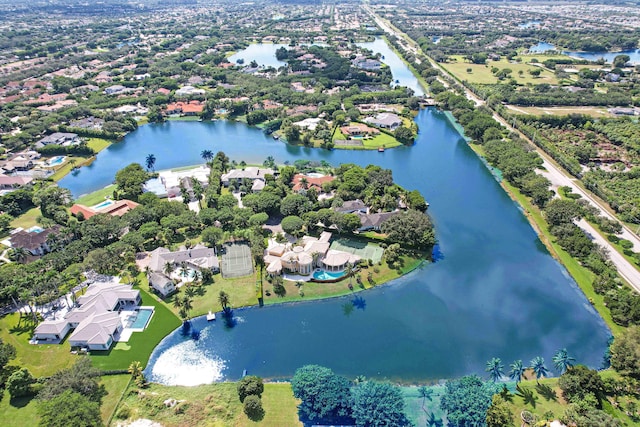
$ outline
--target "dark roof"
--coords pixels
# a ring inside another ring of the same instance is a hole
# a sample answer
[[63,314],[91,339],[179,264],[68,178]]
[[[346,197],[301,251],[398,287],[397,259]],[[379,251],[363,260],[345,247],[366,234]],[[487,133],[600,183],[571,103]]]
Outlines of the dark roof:
[[24,248],[32,251],[38,249],[46,242],[49,235],[56,232],[61,228],[58,224],[52,227],[39,232],[29,232],[22,230],[12,235],[10,239],[12,246],[18,248]]
[[361,225],[361,229],[380,229],[382,223],[389,219],[391,217],[397,215],[400,211],[393,211],[391,212],[386,212],[371,214],[361,214],[360,217]]
[[357,199],[357,200],[348,201],[344,201],[342,205],[343,206],[337,207],[334,209],[338,212],[353,212],[359,210],[365,209],[368,207],[361,200]]

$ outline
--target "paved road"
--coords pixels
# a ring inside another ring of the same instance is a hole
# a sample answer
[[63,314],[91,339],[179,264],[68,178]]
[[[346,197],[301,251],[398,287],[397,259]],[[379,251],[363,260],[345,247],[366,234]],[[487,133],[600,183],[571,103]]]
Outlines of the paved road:
[[[543,159],[544,170],[537,170],[538,173],[548,178],[555,189],[560,186],[568,186],[572,188],[574,193],[579,194],[600,212],[603,217],[617,220],[600,201],[576,185],[574,178],[554,164],[550,157],[542,150],[532,143],[538,153]],[[622,276],[640,293],[640,271],[628,261],[605,239],[590,225],[585,221],[581,221],[577,224],[586,232],[593,237],[596,242],[607,249],[612,262]],[[364,6],[365,10],[369,13],[380,27],[386,32],[397,37],[405,49],[415,54],[419,51],[416,42],[408,42],[400,31],[374,13],[368,6]],[[640,238],[624,225],[621,237],[632,242],[634,246],[634,251],[640,251]],[[524,139],[531,142],[529,138],[513,127],[503,118],[494,112],[492,117],[511,132],[516,132]],[[468,99],[473,101],[478,106],[485,105],[485,101],[463,86]],[[447,71],[439,64],[427,56],[427,58],[433,67],[448,75]]]

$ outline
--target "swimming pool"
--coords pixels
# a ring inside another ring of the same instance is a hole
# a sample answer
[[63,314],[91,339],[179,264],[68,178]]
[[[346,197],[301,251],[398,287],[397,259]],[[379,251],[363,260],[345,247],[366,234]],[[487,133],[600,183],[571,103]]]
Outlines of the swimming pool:
[[331,272],[323,270],[318,270],[320,271],[315,271],[313,274],[313,278],[319,280],[335,280],[341,278],[345,275],[345,271],[335,272]]
[[63,163],[66,157],[64,156],[57,156],[49,160],[49,166],[57,166]]
[[142,307],[135,310],[135,314],[129,317],[126,327],[133,329],[145,329],[150,319],[153,314],[154,310],[153,308]]
[[115,203],[113,200],[107,200],[105,201],[92,207],[95,210],[101,209],[111,205]]
[[45,230],[42,227],[38,226],[31,226],[27,231],[27,232],[32,233],[40,233]]

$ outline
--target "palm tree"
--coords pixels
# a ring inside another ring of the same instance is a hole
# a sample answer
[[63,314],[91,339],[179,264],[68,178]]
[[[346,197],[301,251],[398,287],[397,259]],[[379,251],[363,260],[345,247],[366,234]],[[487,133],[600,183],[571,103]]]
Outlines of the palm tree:
[[142,370],[141,363],[138,361],[133,361],[129,366],[128,371],[131,375],[134,380],[138,378],[142,374]]
[[487,362],[485,371],[489,373],[490,378],[494,383],[498,381],[503,375],[503,369],[504,367],[502,363],[500,358],[493,358]]
[[29,254],[29,251],[26,249],[17,247],[12,249],[9,253],[9,258],[14,261],[20,263],[24,262]]
[[200,181],[192,177],[191,180],[192,184],[192,188],[194,195],[195,199],[197,200],[200,207],[202,207],[201,202],[202,197],[204,193],[204,189]]
[[204,161],[208,163],[214,156],[212,151],[207,149],[201,151],[200,155]]
[[187,295],[186,295],[181,298],[180,316],[184,322],[185,321],[189,318],[188,317],[189,311],[193,308],[192,303],[193,302],[191,298]]
[[566,372],[569,368],[573,367],[573,362],[575,362],[575,358],[571,357],[568,353],[567,348],[562,349],[557,351],[553,358],[553,362],[557,371],[561,375]]
[[353,264],[352,264],[348,262],[345,267],[345,275],[349,276],[349,288],[352,289],[353,287],[352,283],[354,268]]
[[229,295],[224,291],[220,291],[218,301],[220,302],[222,309],[225,313],[229,313],[229,306],[230,302]]
[[302,188],[306,190],[307,188],[308,190],[308,179],[304,176],[300,178],[299,182]]
[[544,358],[540,357],[542,356],[536,356],[531,362],[531,368],[536,375],[536,379],[538,384],[539,383],[538,379],[545,376],[549,373],[544,363]]
[[525,371],[525,369],[523,365],[522,360],[515,360],[510,366],[510,370],[509,375],[510,379],[515,380],[516,384],[521,381]]
[[146,163],[147,170],[154,170],[155,172],[154,165],[155,167],[156,158],[154,154],[148,154],[146,157],[145,163]]
[[243,160],[241,161],[240,161],[239,165],[242,170],[244,170],[245,169],[247,165],[245,161]]
[[424,406],[426,398],[430,398],[432,391],[433,390],[425,386],[422,386],[418,388],[419,396],[423,399],[422,402],[422,408],[424,411]]
[[168,276],[174,271],[174,267],[172,262],[167,261],[164,266],[163,272]]

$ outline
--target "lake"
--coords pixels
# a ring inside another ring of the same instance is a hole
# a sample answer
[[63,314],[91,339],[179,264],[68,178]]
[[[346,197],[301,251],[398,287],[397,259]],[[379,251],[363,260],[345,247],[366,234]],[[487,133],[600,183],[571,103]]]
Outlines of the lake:
[[[431,108],[422,110],[416,118],[420,131],[414,146],[396,148],[380,153],[373,151],[332,151],[290,146],[267,137],[261,130],[233,122],[172,122],[142,126],[102,152],[92,164],[61,180],[59,184],[70,189],[75,197],[112,183],[116,171],[133,161],[143,164],[147,153],[157,156],[156,169],[166,169],[201,163],[201,150],[223,151],[233,160],[260,163],[271,154],[279,164],[298,159],[325,160],[335,165],[351,162],[364,166],[373,163],[393,170],[395,182],[409,189],[417,189],[427,198],[439,241],[438,261],[380,288],[338,299],[235,310],[236,325],[230,329],[220,320],[208,324],[203,317],[192,321],[201,338],[195,341],[178,330],[166,337],[154,351],[145,372],[149,381],[188,385],[241,378],[243,370],[271,379],[290,378],[296,368],[308,363],[322,364],[351,377],[358,375],[408,383],[450,378],[470,373],[484,374],[485,361],[499,356],[506,365],[519,358],[526,363],[540,354],[552,368],[551,359],[556,350],[566,347],[578,362],[599,368],[610,332],[563,267],[551,257],[516,204],[507,195],[442,112]],[[218,304],[212,300],[210,309],[217,310]]]
[[[640,49],[636,50],[628,50],[616,52],[595,52],[573,51],[562,51],[561,54],[590,61],[595,61],[604,58],[606,62],[611,64],[616,56],[626,54],[624,55],[629,55],[631,64],[636,64],[640,63]],[[535,53],[544,53],[549,51],[556,50],[556,46],[552,44],[544,42],[539,42],[539,43],[530,47],[528,52]]]
[[357,43],[358,46],[371,50],[375,54],[380,53],[382,56],[381,61],[390,67],[394,82],[391,86],[405,86],[411,88],[416,96],[420,96],[424,95],[424,91],[420,84],[406,64],[402,60],[389,46],[383,38],[376,38],[373,42]]
[[276,51],[282,47],[290,49],[289,45],[282,44],[256,43],[258,44],[251,44],[246,48],[229,57],[228,60],[233,63],[237,63],[238,59],[244,59],[244,65],[248,65],[255,60],[259,66],[278,68],[287,64],[285,61],[281,61],[276,58]]

